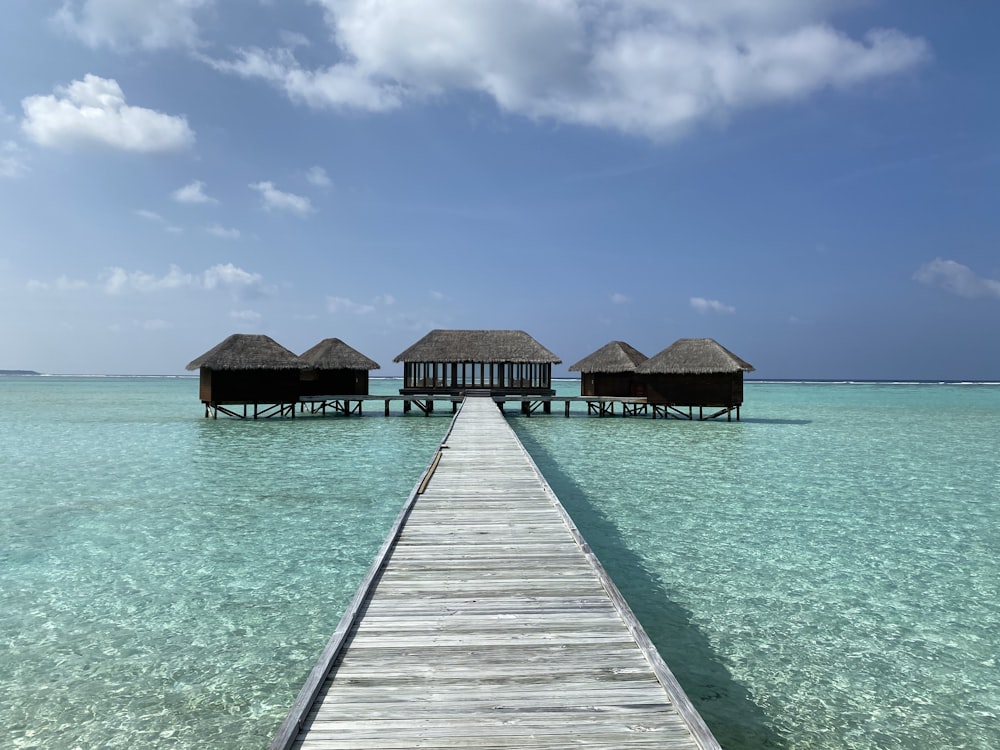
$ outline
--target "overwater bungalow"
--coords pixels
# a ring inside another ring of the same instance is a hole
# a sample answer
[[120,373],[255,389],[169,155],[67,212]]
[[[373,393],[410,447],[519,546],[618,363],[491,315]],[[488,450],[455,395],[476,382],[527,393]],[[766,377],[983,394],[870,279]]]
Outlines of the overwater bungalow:
[[403,394],[458,395],[469,390],[489,390],[492,394],[554,396],[551,384],[552,365],[562,361],[523,330],[455,330],[437,329],[432,331],[392,360],[404,363],[404,387],[399,391]]
[[[743,382],[744,372],[754,371],[754,367],[710,338],[685,338],[677,341],[636,367],[635,374],[645,386],[648,403],[662,406],[664,416],[694,419],[693,407],[699,407],[698,419],[711,419],[725,414],[731,420],[731,414],[735,409],[737,421],[743,398]],[[705,416],[704,407],[717,407],[718,411]],[[677,407],[687,407],[686,413]]]
[[568,368],[572,372],[577,371],[581,373],[581,396],[610,397],[641,397],[646,395],[644,384],[635,378],[636,367],[647,360],[646,356],[624,341],[612,341]]
[[301,372],[300,391],[301,396],[332,395],[367,395],[369,391],[369,371],[381,368],[378,363],[348,345],[338,338],[326,338],[299,356],[305,367]]
[[[234,334],[188,364],[186,370],[200,370],[200,399],[205,404],[206,416],[216,416],[219,411],[234,417],[255,417],[294,414],[294,405],[298,400],[300,384],[300,372],[305,365],[299,357],[266,335]],[[241,404],[242,414],[228,407]],[[253,405],[252,415],[246,408]]]

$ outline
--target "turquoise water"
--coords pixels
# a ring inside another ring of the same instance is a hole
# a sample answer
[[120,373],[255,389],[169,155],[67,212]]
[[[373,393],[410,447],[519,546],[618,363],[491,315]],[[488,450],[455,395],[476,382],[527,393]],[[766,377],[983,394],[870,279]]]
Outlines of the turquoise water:
[[[509,416],[519,434],[722,744],[728,748],[992,748],[1000,746],[1000,566],[995,557],[1000,545],[1000,385],[748,384],[742,422],[703,423],[575,416]],[[449,422],[450,410],[385,419],[380,405],[362,419],[204,420],[193,379],[0,377],[0,746],[20,748],[166,747],[265,748]],[[394,392],[398,381],[373,381],[373,391]]]

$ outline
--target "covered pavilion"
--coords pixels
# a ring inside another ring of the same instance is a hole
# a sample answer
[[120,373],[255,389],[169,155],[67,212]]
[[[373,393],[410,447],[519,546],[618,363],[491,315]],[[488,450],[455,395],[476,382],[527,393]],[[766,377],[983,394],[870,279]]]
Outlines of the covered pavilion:
[[555,395],[552,386],[552,365],[561,363],[560,359],[524,331],[516,330],[466,330],[434,329],[392,360],[404,364],[404,382],[401,394],[456,395],[472,390],[486,390],[495,395]]

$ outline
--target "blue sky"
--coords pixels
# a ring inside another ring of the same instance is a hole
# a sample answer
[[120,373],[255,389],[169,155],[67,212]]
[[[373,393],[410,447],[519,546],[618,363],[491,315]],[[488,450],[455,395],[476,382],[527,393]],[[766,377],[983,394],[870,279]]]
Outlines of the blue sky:
[[758,367],[755,378],[1000,379],[1000,96],[1000,54],[994,40],[1000,6],[988,0],[946,3],[923,0],[634,0],[397,0],[5,0],[0,42],[0,366],[58,373],[172,374],[231,333],[266,333],[299,354],[325,337],[339,337],[383,365],[374,375],[397,374],[392,358],[432,328],[519,328],[535,336],[568,365],[616,338],[652,355],[680,337],[712,337]]

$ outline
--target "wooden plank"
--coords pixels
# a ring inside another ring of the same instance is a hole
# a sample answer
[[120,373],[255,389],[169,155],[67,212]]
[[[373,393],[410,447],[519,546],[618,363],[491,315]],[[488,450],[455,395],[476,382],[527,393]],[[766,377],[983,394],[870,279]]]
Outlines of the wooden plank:
[[650,747],[713,750],[718,746],[611,581],[491,399],[471,397],[464,402],[432,462],[425,471],[271,748],[314,750],[345,748],[474,748]]

